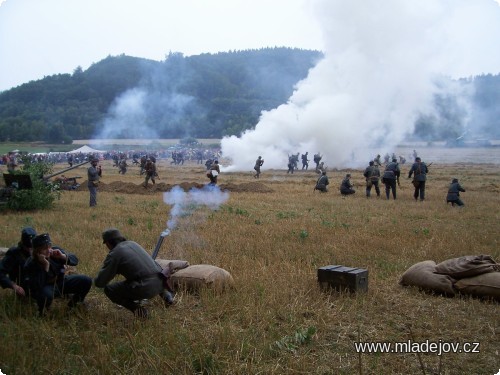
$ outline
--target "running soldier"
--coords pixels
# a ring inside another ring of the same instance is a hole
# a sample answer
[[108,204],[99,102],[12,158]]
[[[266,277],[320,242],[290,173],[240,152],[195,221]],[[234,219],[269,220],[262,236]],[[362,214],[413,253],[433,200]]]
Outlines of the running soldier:
[[155,182],[156,171],[156,167],[155,163],[150,159],[152,158],[148,157],[145,164],[145,174],[146,174],[145,178],[144,187],[147,188],[149,180],[150,178],[154,186]]
[[258,156],[258,157],[255,163],[254,170],[256,171],[256,175],[255,173],[254,178],[260,178],[261,168],[262,164],[263,166],[264,160],[261,156]]
[[309,163],[308,156],[308,152],[305,152],[307,153],[301,155],[302,165],[302,170],[306,169],[307,171],[308,169],[308,161]]

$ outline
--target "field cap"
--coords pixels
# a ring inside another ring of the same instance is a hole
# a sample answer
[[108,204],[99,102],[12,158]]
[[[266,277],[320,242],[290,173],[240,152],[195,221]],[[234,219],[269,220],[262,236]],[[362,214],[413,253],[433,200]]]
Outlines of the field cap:
[[116,239],[120,239],[125,240],[125,239],[119,230],[115,228],[108,228],[110,229],[106,229],[102,234],[103,242],[103,244],[111,240]]
[[21,242],[24,246],[28,247],[32,247],[32,241],[33,239],[37,234],[33,227],[24,227],[21,234]]
[[32,240],[33,246],[33,248],[38,248],[48,244],[49,245],[51,244],[51,240],[49,235],[48,233],[44,233],[37,236]]

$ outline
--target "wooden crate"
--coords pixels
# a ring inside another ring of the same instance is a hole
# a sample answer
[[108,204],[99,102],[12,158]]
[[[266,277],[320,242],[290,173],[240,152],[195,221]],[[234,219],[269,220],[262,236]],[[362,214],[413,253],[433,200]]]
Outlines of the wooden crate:
[[329,265],[319,268],[318,269],[318,280],[320,287],[325,289],[332,288],[339,291],[358,292],[368,292],[368,270],[360,268],[347,267],[340,265]]

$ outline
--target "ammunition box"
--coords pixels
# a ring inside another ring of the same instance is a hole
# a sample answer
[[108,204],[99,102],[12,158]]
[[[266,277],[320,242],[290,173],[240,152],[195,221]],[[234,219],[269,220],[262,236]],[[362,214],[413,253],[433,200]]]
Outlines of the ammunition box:
[[354,268],[337,265],[329,265],[319,268],[318,269],[318,281],[322,289],[332,288],[339,291],[346,292],[344,291],[353,292],[368,292],[368,270],[359,268]]

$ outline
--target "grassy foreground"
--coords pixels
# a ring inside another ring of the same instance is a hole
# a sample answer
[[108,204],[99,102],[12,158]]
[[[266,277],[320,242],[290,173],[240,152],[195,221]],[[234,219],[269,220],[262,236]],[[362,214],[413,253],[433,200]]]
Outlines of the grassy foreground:
[[[462,297],[446,298],[398,286],[400,275],[413,264],[425,260],[441,261],[464,255],[489,254],[500,262],[499,231],[500,181],[498,165],[432,165],[429,177],[426,202],[414,203],[412,184],[404,177],[397,201],[364,197],[363,171],[350,171],[359,191],[353,196],[342,199],[337,188],[345,171],[330,171],[330,193],[312,193],[317,175],[312,171],[288,175],[283,171],[264,171],[259,181],[252,179],[252,173],[221,173],[219,184],[228,186],[230,197],[216,212],[201,208],[182,218],[177,229],[163,243],[159,258],[188,260],[192,264],[212,264],[230,271],[235,281],[235,289],[218,294],[206,289],[197,295],[180,291],[175,307],[164,309],[159,298],[151,301],[152,318],[147,321],[136,321],[129,312],[112,305],[100,290],[93,288],[88,297],[89,311],[66,315],[64,303],[56,303],[50,316],[39,320],[34,306],[15,299],[11,290],[0,290],[0,333],[3,345],[0,354],[0,368],[4,374],[311,374],[495,374],[500,368],[500,311],[498,303]],[[43,212],[0,214],[0,246],[8,247],[18,242],[22,226],[32,225],[40,232],[49,232],[54,243],[80,256],[78,272],[95,276],[107,251],[101,240],[101,231],[111,226],[120,228],[127,237],[152,250],[169,217],[171,207],[163,202],[161,189],[143,189],[137,167],[131,167],[124,177],[105,161],[103,184],[96,209],[89,208],[87,188],[64,193],[53,210]],[[385,353],[357,354],[354,342],[408,342],[480,342],[479,353],[407,354]],[[320,290],[317,281],[317,268],[332,264],[369,269],[369,290],[367,294],[328,293]],[[203,168],[194,164],[174,167],[162,160],[159,169],[162,184],[207,183]],[[451,177],[458,177],[467,192],[461,195],[467,207],[461,209],[446,206],[444,199]],[[132,193],[119,188],[120,182],[138,186]],[[87,172],[82,168],[72,172],[85,177]],[[409,166],[401,168],[406,178]]]

